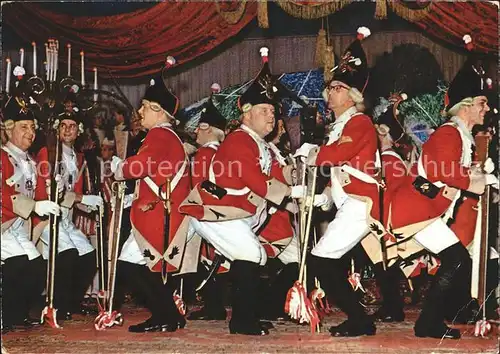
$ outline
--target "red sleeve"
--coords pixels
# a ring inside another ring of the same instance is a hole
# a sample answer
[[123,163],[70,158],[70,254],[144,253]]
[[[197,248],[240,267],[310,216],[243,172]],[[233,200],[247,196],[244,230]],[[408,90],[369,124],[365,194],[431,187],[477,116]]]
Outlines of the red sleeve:
[[470,181],[470,169],[461,165],[460,163],[462,152],[462,141],[459,133],[455,127],[451,126],[443,126],[436,130],[430,137],[423,147],[422,158],[423,165],[428,179],[432,182],[440,181],[452,187],[465,190],[469,187]]
[[142,145],[137,154],[126,159],[123,164],[122,171],[125,179],[139,179],[148,176],[152,177],[160,175],[163,178],[172,176],[180,169],[185,157],[184,148],[177,138],[172,132],[162,128],[153,128],[148,133]]
[[273,163],[272,163],[270,175],[278,180],[283,183],[288,185],[288,183],[285,178],[283,172],[283,168],[278,162],[276,159],[273,159]]
[[38,168],[37,183],[35,193],[35,200],[48,200],[49,196],[47,195],[46,184],[46,180],[50,180],[51,176],[50,172],[51,168],[48,159],[48,151],[46,147],[43,147],[38,153],[36,157],[37,164]]
[[328,145],[324,145],[320,146],[315,165],[330,166],[342,165],[344,163],[349,161],[356,156],[361,150],[375,135],[376,138],[376,133],[370,118],[366,116],[364,117],[357,117],[349,121],[344,128],[342,135],[335,143]]
[[0,166],[2,177],[2,209],[1,207],[3,220],[7,220],[11,219],[16,216],[13,210],[13,206],[12,201],[10,197],[16,194],[14,186],[10,186],[6,183],[7,179],[11,177],[14,173],[14,169],[8,157],[8,154],[4,150],[0,150],[1,154],[1,166]]

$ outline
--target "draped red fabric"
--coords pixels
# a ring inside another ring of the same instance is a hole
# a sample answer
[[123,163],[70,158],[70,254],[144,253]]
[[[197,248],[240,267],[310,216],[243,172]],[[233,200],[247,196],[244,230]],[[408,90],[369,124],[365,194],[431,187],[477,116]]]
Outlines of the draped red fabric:
[[[228,24],[218,13],[214,2],[180,2],[168,1],[156,5],[150,8],[113,16],[73,17],[48,11],[41,6],[34,3],[17,3],[7,4],[2,7],[4,22],[15,30],[20,36],[28,41],[36,41],[39,47],[51,37],[58,38],[61,44],[71,43],[73,48],[73,64],[79,67],[78,53],[82,48],[86,54],[87,69],[97,66],[102,77],[108,76],[105,69],[110,69],[114,76],[122,78],[136,78],[156,73],[162,65],[166,55],[173,55],[179,64],[183,64],[209,51],[236,34],[257,15],[257,3],[252,1],[247,2],[242,18],[234,25]],[[454,2],[435,1],[427,16],[414,23],[429,35],[455,45],[463,47],[462,36],[469,33],[474,41],[476,51],[498,53],[498,9],[494,5],[480,1]],[[225,1],[219,3],[224,11],[235,11],[239,4]],[[65,64],[66,58],[63,50],[59,59]]]
[[435,1],[432,5],[432,9],[426,17],[416,22],[419,27],[429,35],[440,39],[452,44],[464,47],[462,37],[466,34],[470,34],[473,40],[475,51],[498,53],[498,9],[494,4],[478,1],[456,2]]
[[[169,1],[158,4],[150,8],[123,14],[108,16],[82,17],[73,17],[48,11],[34,3],[15,3],[3,7],[3,20],[17,32],[24,40],[37,42],[40,49],[48,38],[57,38],[62,46],[71,43],[73,51],[71,64],[80,67],[79,51],[84,49],[87,70],[96,66],[103,77],[107,76],[106,68],[116,76],[122,78],[135,78],[158,73],[167,55],[174,56],[179,64],[183,64],[209,51],[237,33],[256,16],[257,7],[255,3],[248,3],[245,12],[239,22],[234,25],[228,24],[218,13],[214,2],[173,2]],[[220,5],[226,11],[233,10],[238,5],[225,2]],[[65,63],[67,58],[65,48],[60,48],[60,61]]]

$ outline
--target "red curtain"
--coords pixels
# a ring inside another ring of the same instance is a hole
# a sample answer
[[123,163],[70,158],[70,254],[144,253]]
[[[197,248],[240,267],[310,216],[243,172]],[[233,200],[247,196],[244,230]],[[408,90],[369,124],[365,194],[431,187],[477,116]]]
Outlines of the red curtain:
[[494,53],[498,53],[498,9],[494,4],[478,1],[457,2],[433,1],[432,9],[426,17],[415,22],[421,29],[430,35],[455,45],[465,47],[462,38],[465,34],[470,34],[473,40],[475,51]]
[[[178,64],[183,64],[209,51],[237,33],[256,16],[257,8],[256,3],[248,3],[244,14],[238,23],[230,25],[220,16],[213,2],[168,2],[156,4],[151,8],[113,16],[73,17],[48,11],[33,3],[15,3],[3,7],[3,20],[9,25],[24,39],[37,42],[38,48],[42,48],[48,38],[57,38],[62,46],[72,43],[72,64],[79,68],[79,51],[85,50],[86,66],[89,70],[94,66],[98,68],[101,76],[106,77],[108,68],[115,76],[122,78],[135,78],[158,73],[167,55],[175,56]],[[66,63],[67,53],[64,47],[60,49],[60,61]],[[224,10],[229,11],[235,8],[237,4],[222,3]],[[39,55],[46,54],[39,51]]]

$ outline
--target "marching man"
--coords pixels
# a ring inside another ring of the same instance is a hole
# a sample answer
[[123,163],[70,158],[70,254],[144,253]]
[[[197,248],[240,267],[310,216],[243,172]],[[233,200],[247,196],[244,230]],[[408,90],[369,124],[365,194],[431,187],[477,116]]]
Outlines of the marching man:
[[[371,232],[382,228],[378,226],[379,210],[379,200],[378,183],[375,178],[378,171],[377,167],[377,134],[369,116],[358,111],[363,108],[363,93],[368,78],[366,57],[360,41],[371,33],[367,27],[360,27],[358,31],[358,37],[348,48],[335,68],[333,78],[328,84],[323,94],[329,109],[335,114],[335,121],[326,144],[319,147],[305,143],[294,155],[307,157],[306,164],[313,166],[331,167],[331,194],[337,209],[335,217],[330,223],[326,231],[312,251],[312,266],[326,293],[348,317],[347,321],[330,328],[331,336],[348,336],[375,335],[376,328],[365,312],[348,281],[343,256],[366,237]],[[323,194],[313,203],[319,207],[328,200]]]
[[269,146],[264,138],[273,131],[275,123],[275,106],[279,91],[274,84],[267,61],[267,48],[262,48],[264,63],[263,68],[244,94],[239,98],[239,104],[243,112],[241,127],[228,135],[217,151],[210,167],[210,178],[197,186],[181,206],[180,211],[193,216],[192,223],[197,234],[208,241],[227,259],[232,260],[230,272],[233,292],[232,316],[229,326],[231,334],[265,335],[270,332],[259,323],[258,312],[258,299],[259,265],[265,265],[267,258],[266,253],[255,233],[267,218],[266,206],[282,207],[287,196],[302,197],[304,190],[301,186],[290,188],[292,168],[281,168],[272,158]]
[[[61,204],[61,219],[58,232],[58,253],[55,272],[55,307],[64,315],[63,319],[70,320],[73,313],[88,314],[87,310],[81,307],[81,301],[96,272],[96,252],[86,235],[76,227],[73,221],[73,209],[79,204],[78,208],[90,212],[95,211],[98,206],[102,206],[102,197],[95,195],[83,195],[85,160],[83,154],[75,150],[74,145],[79,135],[83,133],[83,124],[77,106],[68,107],[69,100],[65,99],[65,111],[59,115],[54,127],[58,132],[58,138],[62,144],[61,171],[61,179],[58,183],[63,184],[64,198]],[[38,159],[42,165],[38,191],[44,198],[48,198],[46,188],[39,187],[50,184],[51,172],[48,168],[48,150],[45,146],[38,154]],[[47,221],[40,221],[35,228],[36,233],[41,232],[40,240],[42,245],[44,259],[48,257],[49,247],[49,226]]]
[[[146,90],[139,113],[142,118],[141,125],[149,130],[137,154],[123,160],[115,156],[110,165],[117,181],[135,179],[137,182],[131,207],[131,216],[132,230],[122,249],[119,259],[119,276],[130,280],[133,286],[143,297],[152,316],[144,322],[129,327],[129,332],[172,332],[185,326],[185,319],[181,317],[173,299],[172,281],[166,281],[167,273],[179,272],[181,261],[183,257],[187,233],[188,223],[184,216],[178,212],[178,207],[189,193],[190,183],[188,160],[181,141],[173,129],[174,117],[180,102],[165,85],[162,75],[158,75]],[[167,57],[167,67],[174,64],[173,57]]]
[[[213,157],[224,139],[225,135],[226,120],[214,105],[211,96],[202,110],[198,126],[196,130],[196,142],[199,146],[191,161],[192,169],[191,177],[193,187],[201,183],[209,178],[209,170]],[[203,289],[203,293],[204,307],[198,311],[192,312],[188,317],[189,320],[226,320],[226,311],[224,305],[224,296],[220,296],[224,289],[224,283],[220,277],[213,277],[207,281]],[[214,248],[205,242],[201,249],[201,255],[202,263],[209,263],[214,261],[215,253]],[[219,84],[213,84],[214,87]]]
[[28,107],[24,98],[20,96],[10,96],[3,110],[5,130],[8,141],[1,149],[2,183],[1,259],[2,263],[2,333],[11,330],[16,326],[30,327],[41,321],[28,318],[28,314],[33,301],[42,293],[45,283],[45,262],[32,241],[30,217],[33,212],[43,217],[50,214],[59,215],[60,209],[57,204],[48,200],[35,201],[35,190],[37,183],[37,164],[27,152],[34,140],[36,132],[36,121],[34,113]]
[[435,131],[424,145],[418,162],[412,169],[412,178],[399,188],[398,192],[394,194],[389,208],[388,229],[393,234],[402,237],[413,236],[415,240],[425,248],[439,257],[441,264],[434,278],[420,315],[414,327],[415,335],[420,337],[460,339],[460,330],[449,328],[444,322],[446,298],[457,282],[462,282],[470,276],[471,268],[471,259],[468,252],[454,232],[446,224],[447,216],[450,216],[461,191],[465,191],[479,195],[483,193],[486,185],[498,186],[498,180],[494,175],[486,173],[478,167],[472,165],[474,140],[471,131],[476,124],[483,124],[484,116],[489,109],[484,91],[486,79],[483,68],[468,60],[451,83],[447,94],[449,101],[446,106],[450,120]]

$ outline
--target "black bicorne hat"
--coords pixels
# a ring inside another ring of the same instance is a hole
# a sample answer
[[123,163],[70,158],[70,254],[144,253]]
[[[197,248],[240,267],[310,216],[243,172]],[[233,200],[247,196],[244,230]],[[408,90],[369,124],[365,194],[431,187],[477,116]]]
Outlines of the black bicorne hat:
[[11,120],[15,122],[25,120],[37,120],[33,111],[29,106],[29,100],[21,95],[13,95],[8,97],[5,104],[3,108],[3,120]]
[[164,67],[158,76],[150,81],[150,86],[147,88],[143,99],[152,102],[159,104],[162,108],[172,116],[175,116],[179,107],[179,99],[169,90],[165,84],[163,77],[163,71],[169,68],[174,65],[176,61],[172,56],[168,56]]
[[367,61],[365,52],[362,47],[361,41],[366,38],[371,34],[370,30],[366,27],[359,27],[357,33],[358,31],[357,37],[346,50],[340,59],[337,65],[332,69],[333,73],[333,77],[331,81],[339,81],[350,87],[357,88],[362,94],[367,84],[369,75]]
[[469,57],[451,82],[445,97],[445,109],[448,110],[458,103],[467,98],[472,98],[480,96],[487,96],[488,92],[492,85],[492,79],[488,78],[484,69],[481,57],[471,52],[473,48],[472,39],[468,34],[463,37],[467,49],[470,51]]
[[227,123],[225,118],[214,105],[212,99],[211,95],[208,100],[205,104],[201,112],[199,123],[206,123],[214,127],[224,131]]

